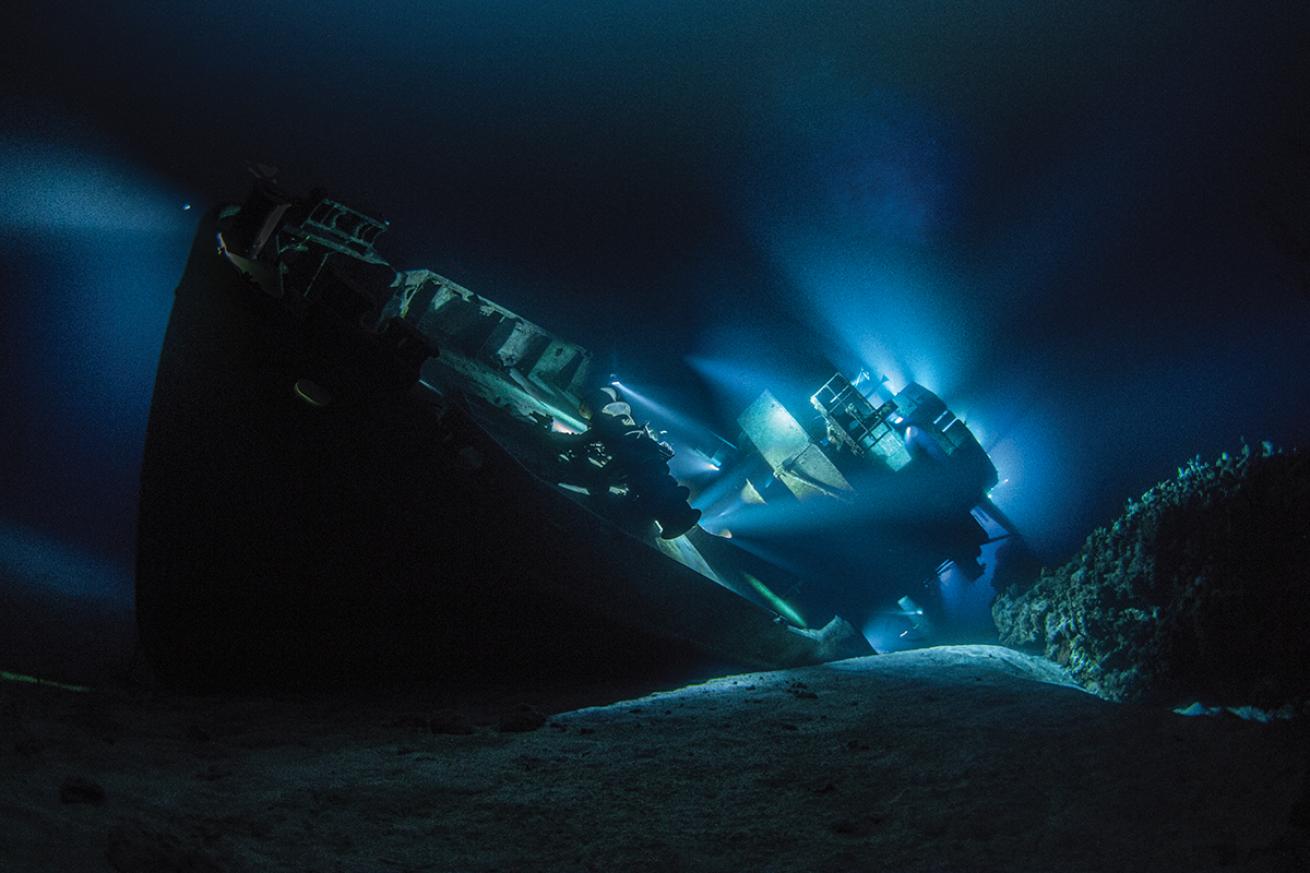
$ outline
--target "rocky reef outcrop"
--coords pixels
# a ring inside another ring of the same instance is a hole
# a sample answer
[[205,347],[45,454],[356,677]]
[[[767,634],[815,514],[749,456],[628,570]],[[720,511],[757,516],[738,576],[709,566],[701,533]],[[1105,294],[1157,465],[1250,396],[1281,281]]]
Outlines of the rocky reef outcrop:
[[1066,667],[1088,689],[1107,699],[1171,704],[1198,699],[1220,704],[1274,707],[1310,700],[1310,459],[1305,452],[1275,450],[1267,441],[1258,450],[1247,446],[1210,464],[1197,457],[1178,469],[1177,476],[1128,501],[1122,514],[1111,525],[1094,530],[1070,562],[1054,570],[1043,568],[1038,579],[1002,589],[991,609],[1003,645],[1040,652]]

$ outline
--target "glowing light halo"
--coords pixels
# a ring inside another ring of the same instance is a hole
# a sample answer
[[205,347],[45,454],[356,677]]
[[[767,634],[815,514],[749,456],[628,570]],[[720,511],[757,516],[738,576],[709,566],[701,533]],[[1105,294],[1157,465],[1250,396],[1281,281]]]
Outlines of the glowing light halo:
[[178,198],[147,173],[92,146],[11,134],[0,136],[0,228],[23,230],[105,230],[168,233],[190,226],[190,219],[177,208]]

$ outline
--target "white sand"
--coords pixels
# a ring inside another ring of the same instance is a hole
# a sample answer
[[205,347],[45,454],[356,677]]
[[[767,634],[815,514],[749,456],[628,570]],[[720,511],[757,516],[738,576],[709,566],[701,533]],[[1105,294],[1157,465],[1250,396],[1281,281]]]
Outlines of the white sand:
[[[470,735],[433,734],[424,724],[438,704],[415,696],[362,700],[177,699],[0,684],[0,871],[474,871],[567,870],[881,871],[1310,870],[1310,853],[1286,843],[1285,822],[1305,764],[1299,727],[1180,717],[1166,711],[1110,704],[1060,684],[1062,673],[1050,663],[989,646],[927,649],[799,670],[737,676],[613,704],[558,713],[536,732],[501,733],[493,725],[506,700],[467,701],[462,712],[478,724]],[[103,787],[102,802],[60,802],[60,787],[71,776]]]

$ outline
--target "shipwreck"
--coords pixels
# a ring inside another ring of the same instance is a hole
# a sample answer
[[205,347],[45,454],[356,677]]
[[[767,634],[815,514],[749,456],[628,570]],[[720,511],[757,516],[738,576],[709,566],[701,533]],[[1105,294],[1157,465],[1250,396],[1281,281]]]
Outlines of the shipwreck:
[[[874,650],[845,617],[794,608],[811,592],[866,576],[918,580],[945,562],[973,568],[980,544],[996,537],[999,516],[985,498],[997,475],[984,450],[938,397],[916,384],[886,397],[838,374],[817,389],[805,423],[766,390],[737,420],[741,432],[713,455],[716,484],[678,482],[666,464],[672,453],[658,432],[634,419],[617,382],[599,373],[588,350],[431,270],[396,270],[375,248],[386,222],[326,196],[292,197],[263,176],[243,203],[216,207],[203,216],[173,304],[152,401],[141,481],[136,606],[143,651],[161,680],[185,687],[283,686],[544,675],[605,678],[787,667],[867,654]],[[793,559],[776,562],[735,542],[726,514],[788,500],[822,515],[892,489],[912,511],[904,523],[875,526],[864,554],[845,563],[826,557],[821,581],[805,570],[826,553],[822,535],[780,536],[775,546]]]

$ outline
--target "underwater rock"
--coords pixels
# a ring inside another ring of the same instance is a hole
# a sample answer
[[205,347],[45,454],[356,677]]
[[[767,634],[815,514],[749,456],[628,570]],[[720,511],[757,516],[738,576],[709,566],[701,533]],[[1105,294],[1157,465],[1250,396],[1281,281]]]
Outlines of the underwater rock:
[[789,684],[785,690],[789,694],[798,699],[817,699],[817,693],[808,689],[808,687],[804,682],[796,681]]
[[1310,600],[1305,563],[1310,553],[1310,461],[1304,452],[1280,452],[1267,442],[1256,452],[1246,445],[1236,454],[1223,453],[1213,464],[1191,459],[1176,475],[1129,502],[1113,524],[1094,530],[1071,561],[1025,585],[1011,585],[999,593],[991,610],[1003,645],[1040,652],[1065,667],[1087,689],[1110,700],[1179,704],[1192,701],[1273,708],[1310,699]]

